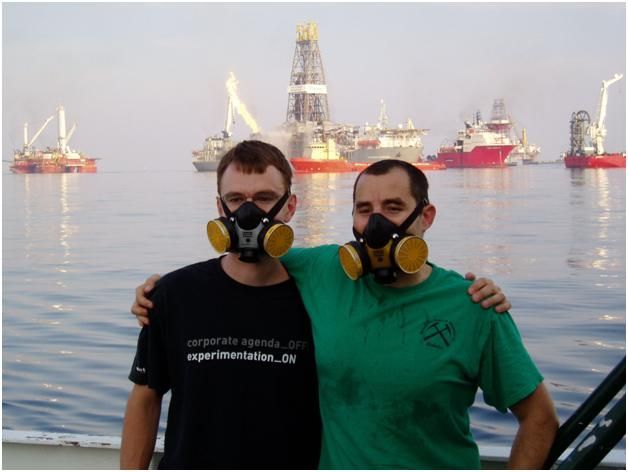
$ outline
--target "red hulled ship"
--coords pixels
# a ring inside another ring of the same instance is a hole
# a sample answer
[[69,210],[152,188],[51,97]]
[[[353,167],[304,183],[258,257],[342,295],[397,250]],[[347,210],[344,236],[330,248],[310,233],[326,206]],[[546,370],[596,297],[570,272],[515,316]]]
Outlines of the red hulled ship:
[[623,74],[616,74],[609,81],[602,81],[596,119],[592,124],[588,112],[583,110],[573,113],[570,122],[570,150],[563,154],[565,167],[570,168],[626,168],[626,153],[605,153],[604,140],[607,132],[604,125],[608,100],[608,87],[622,78]]
[[491,129],[481,120],[480,113],[476,112],[473,123],[467,121],[463,130],[458,131],[457,139],[453,145],[445,145],[440,147],[435,161],[444,164],[448,168],[470,168],[505,167],[504,163],[511,151],[515,148],[515,144],[500,131]]
[[[350,161],[337,154],[334,139],[329,139],[325,142],[315,141],[310,143],[307,147],[307,153],[311,156],[307,157],[294,157],[289,159],[296,173],[328,173],[359,172],[361,171],[376,161],[366,162],[358,162]],[[421,170],[442,170],[447,169],[445,165],[439,162],[431,162],[422,161],[410,163]]]
[[39,150],[32,148],[33,144],[49,123],[55,116],[49,117],[42,126],[29,141],[27,124],[24,125],[24,142],[23,149],[14,153],[14,160],[10,167],[11,172],[18,174],[43,173],[97,173],[96,159],[87,157],[81,153],[70,149],[68,144],[76,128],[76,123],[66,135],[65,111],[61,105],[58,109],[58,147]]

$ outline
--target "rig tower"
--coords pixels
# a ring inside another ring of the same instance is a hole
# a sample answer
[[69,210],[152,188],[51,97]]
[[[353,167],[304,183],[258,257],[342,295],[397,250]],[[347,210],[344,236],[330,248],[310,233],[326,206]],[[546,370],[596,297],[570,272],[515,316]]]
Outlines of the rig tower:
[[313,22],[297,25],[296,47],[294,55],[290,81],[288,89],[289,98],[286,119],[286,123],[296,123],[305,125],[309,122],[313,124],[321,124],[329,121],[329,115],[326,82],[318,42],[318,31],[317,24]]

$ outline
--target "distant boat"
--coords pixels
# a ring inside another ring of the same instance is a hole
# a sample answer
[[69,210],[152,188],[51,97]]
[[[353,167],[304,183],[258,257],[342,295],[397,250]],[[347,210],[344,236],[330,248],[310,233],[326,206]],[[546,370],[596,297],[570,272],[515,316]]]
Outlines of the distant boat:
[[234,108],[231,95],[228,95],[227,111],[226,115],[224,128],[219,135],[205,138],[203,149],[192,151],[193,159],[192,163],[198,172],[205,172],[216,171],[221,159],[234,145],[231,139],[231,127],[235,121]]
[[582,110],[572,113],[570,124],[570,150],[563,154],[564,163],[566,168],[626,168],[626,153],[609,153],[604,150],[604,139],[606,135],[605,121],[608,98],[608,87],[622,78],[623,74],[616,74],[609,81],[602,81],[596,119],[592,124],[588,111]]
[[381,99],[379,119],[376,126],[364,125],[363,134],[357,137],[354,148],[347,150],[346,154],[349,161],[354,162],[373,162],[386,159],[397,159],[413,163],[422,161],[424,147],[420,136],[426,135],[427,129],[416,129],[409,118],[405,127],[389,128],[384,101]]
[[436,161],[444,164],[449,168],[471,168],[504,167],[506,159],[515,146],[510,140],[505,138],[502,133],[488,127],[487,123],[483,122],[479,110],[474,117],[473,122],[465,121],[465,128],[459,131],[454,144],[440,146],[437,153]]
[[15,151],[13,161],[9,168],[13,173],[20,174],[43,173],[97,173],[96,159],[90,158],[79,152],[70,149],[68,144],[76,128],[76,123],[66,135],[65,109],[61,105],[58,109],[58,138],[57,147],[53,148],[48,147],[44,150],[40,150],[33,147],[34,143],[50,122],[55,116],[49,117],[30,140],[28,136],[28,124],[24,124],[24,136],[23,149]]

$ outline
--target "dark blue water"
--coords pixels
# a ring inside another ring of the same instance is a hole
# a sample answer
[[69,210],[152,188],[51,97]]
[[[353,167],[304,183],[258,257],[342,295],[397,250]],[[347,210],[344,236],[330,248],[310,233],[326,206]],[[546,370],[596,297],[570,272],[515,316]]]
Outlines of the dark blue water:
[[[3,428],[110,435],[118,435],[130,384],[127,378],[139,328],[129,312],[135,287],[153,272],[164,273],[186,264],[215,256],[206,240],[205,223],[215,216],[215,173],[187,172],[103,173],[92,175],[3,175]],[[431,199],[438,209],[435,223],[426,236],[434,263],[463,273],[470,270],[492,278],[506,291],[514,306],[512,313],[533,357],[544,374],[561,419],[566,419],[625,354],[625,170],[569,170],[553,164],[502,169],[430,171]],[[297,175],[295,189],[300,205],[293,224],[299,246],[351,240],[351,187],[356,174]],[[516,430],[516,421],[485,406],[480,393],[472,412],[474,434],[481,444],[510,445]]]

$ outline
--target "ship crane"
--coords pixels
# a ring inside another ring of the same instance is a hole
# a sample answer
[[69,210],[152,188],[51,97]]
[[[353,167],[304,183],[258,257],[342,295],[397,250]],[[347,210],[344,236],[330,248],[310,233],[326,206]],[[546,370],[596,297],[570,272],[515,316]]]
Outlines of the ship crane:
[[230,93],[228,96],[227,111],[224,128],[222,132],[224,139],[229,139],[232,135],[231,129],[235,122],[234,106]]
[[26,122],[24,125],[24,152],[28,151],[36,140],[44,130],[49,123],[53,118],[54,120],[54,115],[49,117],[35,134],[32,139],[28,142],[28,125]]
[[75,122],[72,127],[69,131],[66,137],[66,145],[70,143],[69,142],[73,134],[76,129],[77,125]]
[[597,111],[596,121],[589,126],[588,134],[592,141],[596,154],[600,155],[604,154],[604,138],[606,137],[607,131],[604,126],[606,115],[608,100],[608,87],[622,78],[624,74],[615,74],[614,77],[606,81],[602,80],[602,85],[600,91],[600,98]]
[[385,103],[383,99],[381,99],[380,102],[380,111],[378,119],[377,128],[378,129],[384,129],[388,128],[388,117],[386,113],[386,108]]

